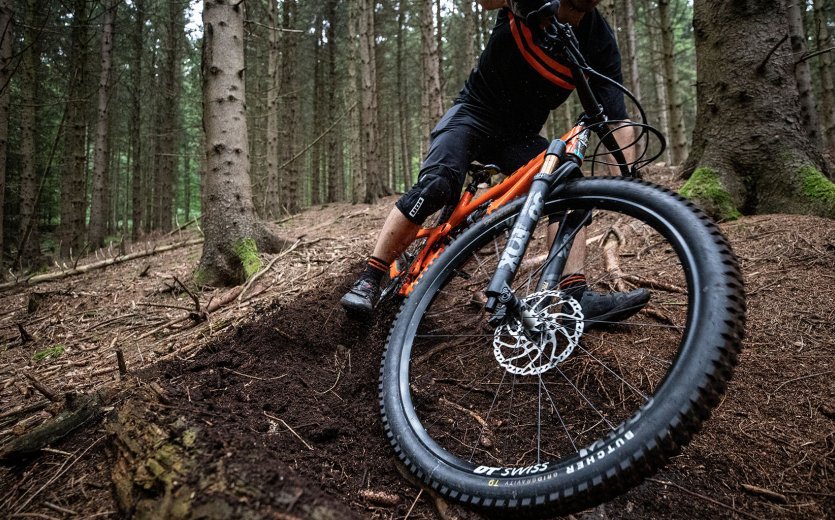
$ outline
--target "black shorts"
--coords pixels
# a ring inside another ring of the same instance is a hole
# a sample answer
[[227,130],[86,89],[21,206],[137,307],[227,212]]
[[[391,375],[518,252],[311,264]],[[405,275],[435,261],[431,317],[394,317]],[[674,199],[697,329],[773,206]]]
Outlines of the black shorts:
[[512,130],[498,121],[492,121],[467,104],[457,104],[447,111],[432,132],[429,149],[422,165],[417,183],[399,199],[395,206],[413,223],[422,224],[428,216],[447,205],[455,205],[460,197],[470,163],[476,161],[485,164],[496,164],[505,173],[511,173],[528,162],[548,146],[549,140],[536,133]]

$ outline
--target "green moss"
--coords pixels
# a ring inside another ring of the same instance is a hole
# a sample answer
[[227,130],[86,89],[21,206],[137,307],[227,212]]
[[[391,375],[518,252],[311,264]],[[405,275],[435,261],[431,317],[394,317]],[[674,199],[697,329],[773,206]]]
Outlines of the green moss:
[[258,250],[254,239],[250,238],[245,238],[236,243],[234,247],[235,252],[242,264],[244,271],[245,279],[249,280],[252,276],[260,270],[262,265],[260,257],[258,255]]
[[56,358],[63,354],[64,350],[64,346],[59,344],[38,352],[33,355],[32,360],[36,362],[42,361],[49,358]]
[[814,202],[827,206],[835,210],[835,184],[824,177],[820,171],[811,166],[806,166],[801,169],[802,185],[803,193]]
[[193,278],[194,283],[199,287],[204,286],[208,284],[208,274],[207,269],[199,268],[194,271]]
[[715,218],[719,220],[735,220],[741,216],[730,195],[723,187],[718,173],[711,168],[701,167],[696,170],[680,190],[681,195],[696,202]]

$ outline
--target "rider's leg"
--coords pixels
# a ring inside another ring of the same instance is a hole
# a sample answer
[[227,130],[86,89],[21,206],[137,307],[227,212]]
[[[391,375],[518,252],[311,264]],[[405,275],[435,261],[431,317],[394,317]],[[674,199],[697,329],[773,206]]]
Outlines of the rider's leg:
[[449,110],[433,131],[429,150],[421,170],[418,182],[397,201],[396,207],[391,210],[378,236],[373,253],[354,285],[341,300],[342,306],[353,313],[370,315],[379,300],[381,280],[387,275],[388,265],[403,253],[413,240],[422,224],[430,215],[448,204],[454,204],[459,198],[469,163],[480,147],[490,141],[484,129],[459,105]]

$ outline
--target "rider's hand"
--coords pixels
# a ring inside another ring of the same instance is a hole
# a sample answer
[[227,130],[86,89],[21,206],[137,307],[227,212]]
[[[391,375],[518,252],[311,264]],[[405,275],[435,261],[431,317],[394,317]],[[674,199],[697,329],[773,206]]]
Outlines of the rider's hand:
[[559,0],[507,0],[507,5],[515,16],[520,19],[525,21],[526,25],[533,30],[537,30],[544,26],[553,18],[557,11],[559,6]]

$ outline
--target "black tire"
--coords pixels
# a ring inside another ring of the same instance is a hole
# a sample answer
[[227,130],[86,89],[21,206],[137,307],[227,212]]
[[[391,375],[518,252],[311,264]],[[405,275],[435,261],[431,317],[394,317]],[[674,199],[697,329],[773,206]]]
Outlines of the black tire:
[[[588,237],[613,225],[620,226],[621,249],[619,258],[625,275],[651,289],[653,310],[636,315],[626,324],[586,332],[570,357],[544,373],[517,377],[501,366],[489,345],[494,335],[477,297],[495,268],[490,259],[503,249],[505,237],[523,203],[518,201],[475,224],[455,240],[429,268],[405,302],[391,330],[381,369],[380,398],[384,429],[399,458],[414,475],[442,495],[480,508],[509,513],[522,509],[566,513],[592,506],[633,487],[686,445],[723,394],[740,350],[745,317],[744,291],[736,258],[723,235],[708,217],[675,193],[643,181],[623,178],[586,178],[567,183],[549,198],[543,217],[572,209],[595,209]],[[536,264],[524,264],[513,285],[521,298],[530,279],[536,284]],[[595,243],[591,241],[587,270],[590,286],[597,274]],[[546,240],[538,233],[531,242],[526,258],[536,258]],[[523,416],[528,411],[536,429]]]

